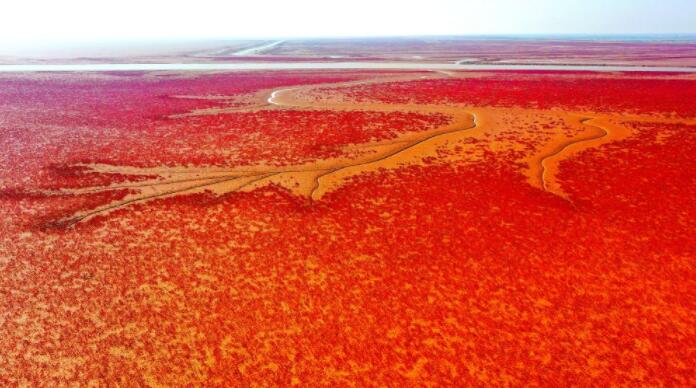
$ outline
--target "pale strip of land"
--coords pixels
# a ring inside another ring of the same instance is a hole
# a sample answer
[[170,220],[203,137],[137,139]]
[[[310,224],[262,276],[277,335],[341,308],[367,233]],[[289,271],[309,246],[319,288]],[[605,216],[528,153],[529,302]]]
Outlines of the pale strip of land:
[[242,70],[542,70],[565,71],[602,71],[611,72],[620,71],[696,73],[696,67],[626,66],[574,65],[552,65],[536,64],[532,65],[496,64],[418,63],[406,62],[246,62],[244,63],[146,63],[50,64],[0,65],[0,73],[37,72],[88,72],[111,71],[189,71]]
[[233,53],[232,55],[238,56],[242,56],[257,55],[263,52],[265,52],[283,43],[283,39],[278,41],[275,41],[270,43],[241,50]]

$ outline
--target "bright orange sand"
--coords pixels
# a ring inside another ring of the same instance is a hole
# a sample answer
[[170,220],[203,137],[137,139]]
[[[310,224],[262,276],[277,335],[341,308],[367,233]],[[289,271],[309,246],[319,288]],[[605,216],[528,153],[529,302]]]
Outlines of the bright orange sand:
[[0,83],[0,385],[49,386],[80,384],[97,386],[404,385],[582,385],[696,385],[695,243],[696,151],[696,81],[691,75],[626,73],[516,72],[271,72],[263,73],[121,73],[82,75],[7,75]]

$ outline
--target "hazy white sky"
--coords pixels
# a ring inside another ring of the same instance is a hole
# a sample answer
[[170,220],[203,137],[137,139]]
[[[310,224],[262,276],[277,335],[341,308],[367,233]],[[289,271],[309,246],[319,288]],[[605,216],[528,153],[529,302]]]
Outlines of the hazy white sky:
[[460,34],[598,33],[696,33],[696,0],[417,0],[412,1],[348,0],[342,1],[320,0],[193,0],[189,1],[167,0],[5,0],[0,5],[0,46],[23,45],[39,42],[86,41],[175,38],[211,38],[405,35]]

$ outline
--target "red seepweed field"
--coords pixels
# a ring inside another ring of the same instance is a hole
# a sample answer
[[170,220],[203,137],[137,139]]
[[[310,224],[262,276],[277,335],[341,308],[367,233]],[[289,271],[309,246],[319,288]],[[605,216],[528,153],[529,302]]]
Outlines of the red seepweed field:
[[685,73],[508,71],[472,72],[270,71],[214,73],[141,72],[64,74],[48,73],[0,75],[0,385],[190,386],[311,385],[609,385],[690,386],[696,384],[696,242],[696,77]]

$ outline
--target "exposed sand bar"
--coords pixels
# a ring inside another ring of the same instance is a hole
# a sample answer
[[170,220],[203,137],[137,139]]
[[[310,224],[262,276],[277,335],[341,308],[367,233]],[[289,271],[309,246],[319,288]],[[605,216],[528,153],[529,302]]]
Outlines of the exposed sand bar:
[[0,65],[0,72],[83,72],[114,71],[195,71],[218,70],[318,70],[344,69],[351,70],[530,70],[605,71],[668,72],[675,72],[696,73],[696,67],[661,67],[639,66],[610,66],[588,65],[519,65],[503,64],[499,65],[487,64],[420,63],[386,62],[288,62],[261,63],[247,62],[249,63],[166,63],[144,64],[39,64],[13,65]]
[[283,40],[276,41],[259,46],[257,46],[235,52],[231,55],[239,56],[256,55],[268,50],[284,42]]

